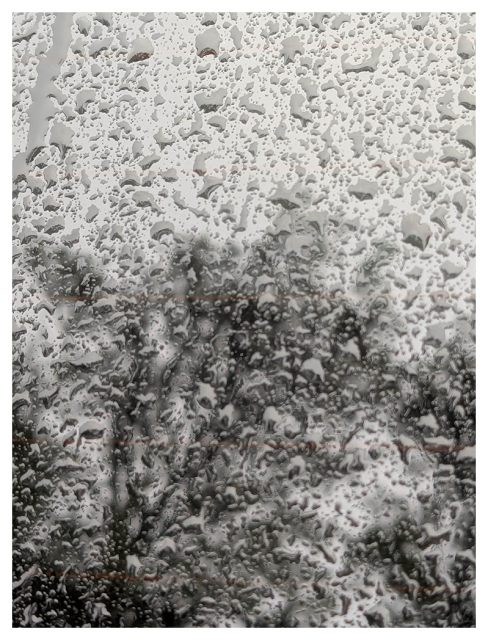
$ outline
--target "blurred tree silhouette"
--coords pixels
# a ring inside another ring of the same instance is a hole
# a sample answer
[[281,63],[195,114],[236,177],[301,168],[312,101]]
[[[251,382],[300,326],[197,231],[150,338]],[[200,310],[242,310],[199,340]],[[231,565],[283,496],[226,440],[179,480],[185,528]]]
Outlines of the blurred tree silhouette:
[[[366,599],[368,611],[356,614],[365,626],[473,626],[474,460],[469,452],[474,443],[474,362],[469,345],[454,340],[436,360],[416,368],[398,361],[388,344],[382,343],[382,323],[390,312],[385,297],[370,296],[357,303],[331,292],[322,268],[326,247],[317,237],[312,219],[295,234],[270,232],[243,255],[237,245],[214,246],[205,238],[187,239],[175,236],[175,248],[167,270],[141,272],[138,289],[107,281],[89,259],[48,246],[32,246],[24,265],[44,290],[47,303],[38,313],[40,325],[28,342],[14,340],[14,626],[259,626],[331,626]],[[418,449],[438,476],[432,496],[410,491],[408,506],[402,506],[398,477],[405,486],[412,451]],[[378,475],[388,482],[390,498],[381,522],[361,505]],[[50,348],[38,343],[45,324],[58,330],[59,341]],[[453,559],[448,562],[436,553],[438,546],[455,539]],[[394,592],[403,605],[385,612],[383,602],[386,591]],[[353,508],[345,511],[336,498],[343,495]],[[453,532],[443,535],[447,512]]]

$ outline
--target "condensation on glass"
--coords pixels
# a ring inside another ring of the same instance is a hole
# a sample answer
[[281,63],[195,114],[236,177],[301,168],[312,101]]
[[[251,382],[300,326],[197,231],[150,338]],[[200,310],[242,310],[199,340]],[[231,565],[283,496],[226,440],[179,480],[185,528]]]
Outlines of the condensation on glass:
[[13,626],[24,627],[475,627],[475,280],[475,13],[220,13],[13,13]]

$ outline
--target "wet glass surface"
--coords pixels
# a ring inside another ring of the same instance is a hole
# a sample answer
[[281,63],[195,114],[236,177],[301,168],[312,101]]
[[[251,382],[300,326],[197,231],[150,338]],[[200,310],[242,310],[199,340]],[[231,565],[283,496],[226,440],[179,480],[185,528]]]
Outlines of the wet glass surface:
[[20,627],[475,627],[475,14],[471,13],[199,13],[13,13],[13,626]]

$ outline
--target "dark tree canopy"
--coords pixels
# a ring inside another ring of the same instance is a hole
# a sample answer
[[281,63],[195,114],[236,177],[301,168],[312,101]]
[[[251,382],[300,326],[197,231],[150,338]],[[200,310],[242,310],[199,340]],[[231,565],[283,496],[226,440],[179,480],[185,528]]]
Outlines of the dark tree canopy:
[[[167,268],[124,289],[124,283],[105,282],[101,266],[68,250],[32,244],[24,265],[44,294],[37,322],[58,325],[60,341],[35,345],[14,334],[14,626],[42,627],[329,626],[341,615],[364,626],[473,626],[475,383],[473,345],[457,336],[429,362],[399,359],[385,331],[385,318],[395,331],[395,320],[385,296],[368,295],[357,302],[328,290],[324,244],[316,240],[299,245],[298,236],[269,232],[245,254],[235,245],[218,246],[203,238],[178,238]],[[34,349],[49,357],[48,367]]]

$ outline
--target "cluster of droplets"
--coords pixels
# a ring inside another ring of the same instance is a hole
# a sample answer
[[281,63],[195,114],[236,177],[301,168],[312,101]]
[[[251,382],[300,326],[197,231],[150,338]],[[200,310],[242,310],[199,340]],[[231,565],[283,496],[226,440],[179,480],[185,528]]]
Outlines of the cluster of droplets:
[[474,289],[474,14],[14,14],[14,275],[14,624],[28,626],[470,626],[474,624]]

